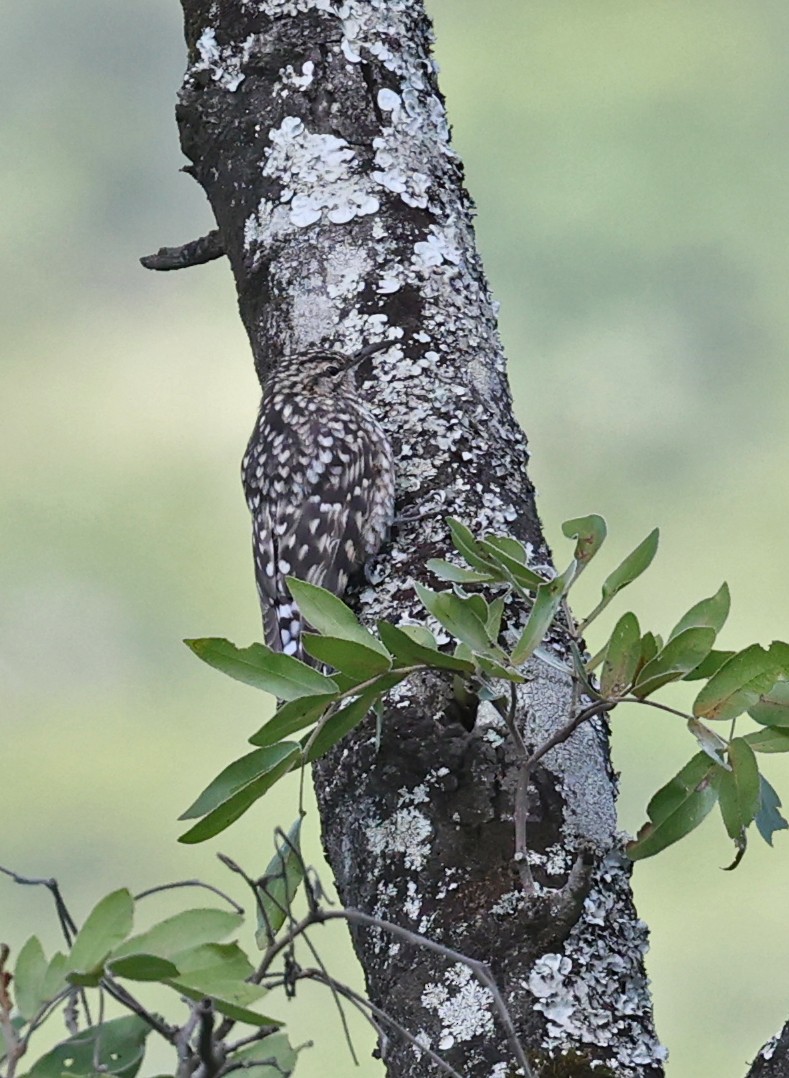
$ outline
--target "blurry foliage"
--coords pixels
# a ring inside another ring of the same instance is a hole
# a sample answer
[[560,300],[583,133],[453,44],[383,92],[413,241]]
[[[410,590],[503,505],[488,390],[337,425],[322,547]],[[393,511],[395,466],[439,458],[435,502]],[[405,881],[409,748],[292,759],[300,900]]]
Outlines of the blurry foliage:
[[[172,845],[186,792],[214,773],[219,713],[233,738],[266,718],[248,695],[196,671],[178,640],[222,628],[241,640],[259,636],[246,515],[235,474],[257,405],[257,389],[226,266],[158,277],[139,268],[136,257],[209,228],[210,214],[198,186],[182,175],[172,107],[185,60],[178,0],[5,1],[0,9],[4,56],[0,77],[0,312],[4,333],[0,443],[0,678],[13,831],[4,836],[4,857],[22,871],[84,878],[83,907],[134,867],[135,887],[195,871],[194,851]],[[597,508],[617,523],[620,556],[659,522],[673,585],[635,583],[639,605],[659,624],[727,577],[738,600],[730,631],[734,648],[770,631],[786,639],[789,584],[785,568],[789,316],[786,307],[789,144],[783,135],[789,98],[789,12],[781,0],[612,3],[432,0],[443,91],[478,212],[478,237],[502,318],[518,412],[529,433],[544,519],[554,537],[567,510]],[[635,873],[639,910],[654,927],[650,959],[660,1032],[674,1053],[670,1078],[710,1073],[729,1078],[788,1013],[781,905],[788,869],[754,849],[751,868],[716,880],[694,870],[702,849],[692,837]],[[647,778],[638,761],[662,752],[667,777],[683,764],[684,739],[623,713],[615,747],[623,776],[623,824],[633,830],[640,821]],[[241,822],[230,852],[256,864],[260,829]],[[15,896],[2,907],[22,938],[31,928],[29,899]],[[725,972],[752,964],[761,976],[724,995]],[[757,874],[762,898],[758,920],[742,919]],[[380,1065],[366,1061],[359,1074],[380,1074]],[[714,863],[727,863],[725,840]]]

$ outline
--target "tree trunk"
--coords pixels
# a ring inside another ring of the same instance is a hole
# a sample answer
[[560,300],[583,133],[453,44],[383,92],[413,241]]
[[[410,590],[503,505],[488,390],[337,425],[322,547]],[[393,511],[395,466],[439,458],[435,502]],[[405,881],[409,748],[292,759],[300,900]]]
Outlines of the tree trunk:
[[[430,57],[431,27],[419,0],[183,0],[189,61],[177,112],[183,148],[212,204],[222,248],[230,259],[259,377],[264,381],[271,356],[327,343],[351,353],[367,342],[389,337],[398,346],[375,358],[364,391],[392,441],[397,459],[399,524],[377,565],[379,580],[354,597],[365,620],[422,618],[411,581],[430,581],[424,561],[450,551],[445,516],[457,516],[477,531],[508,532],[530,545],[534,567],[550,565],[527,474],[526,439],[514,420],[494,309],[475,247],[471,212]],[[544,758],[532,783],[528,805],[529,864],[538,887],[528,895],[513,855],[513,805],[520,764],[503,720],[489,703],[475,709],[456,700],[446,678],[405,682],[388,695],[378,748],[372,723],[361,728],[315,769],[325,847],[344,904],[390,920],[490,965],[536,1074],[660,1075],[664,1055],[655,1038],[643,962],[647,931],[634,912],[626,864],[615,831],[615,786],[604,719],[589,723]],[[504,1077],[519,1072],[490,996],[466,967],[368,928],[356,928],[354,938],[371,999],[466,1076]],[[567,721],[572,704],[570,677],[542,661],[533,661],[517,701],[517,720],[527,745],[536,746]],[[393,1034],[380,1040],[389,1075],[400,1077],[438,1073],[414,1048]],[[549,641],[559,657],[567,657],[568,634],[556,630]],[[524,618],[524,610],[509,605],[510,625]]]

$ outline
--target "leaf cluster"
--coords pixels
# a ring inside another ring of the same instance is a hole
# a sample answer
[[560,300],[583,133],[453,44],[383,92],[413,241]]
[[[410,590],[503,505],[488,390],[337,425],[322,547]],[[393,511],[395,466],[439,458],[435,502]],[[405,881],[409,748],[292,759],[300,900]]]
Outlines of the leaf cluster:
[[[243,650],[220,638],[186,641],[199,658],[232,677],[276,696],[280,703],[275,715],[249,739],[256,748],[224,769],[182,817],[199,820],[180,839],[185,842],[201,842],[229,826],[284,775],[324,755],[373,710],[392,687],[419,671],[442,671],[455,681],[458,693],[501,704],[508,687],[525,681],[525,663],[542,660],[564,671],[575,683],[574,705],[581,712],[568,718],[567,736],[587,717],[626,702],[658,708],[684,718],[701,751],[648,803],[648,822],[627,849],[633,860],[652,855],[691,831],[717,803],[725,826],[741,857],[751,823],[766,841],[787,824],[778,811],[780,799],[757,766],[755,754],[789,751],[789,645],[776,641],[767,649],[755,643],[737,652],[715,649],[716,640],[728,617],[730,601],[727,585],[689,608],[666,637],[641,627],[634,612],[623,613],[595,655],[586,655],[582,637],[624,589],[651,567],[660,537],[656,528],[602,580],[599,602],[576,626],[567,606],[568,593],[602,548],[608,532],[604,519],[595,514],[566,521],[562,533],[575,544],[572,556],[562,573],[550,574],[530,566],[528,548],[511,536],[475,535],[461,520],[447,519],[457,558],[429,560],[426,568],[449,587],[437,591],[418,583],[413,586],[427,614],[427,625],[377,622],[377,635],[362,625],[344,601],[314,585],[289,577],[293,597],[315,631],[305,636],[304,647],[327,673],[256,643]],[[660,690],[675,682],[702,682],[689,712],[682,712],[655,699]],[[718,734],[708,723],[730,722],[747,713],[762,729],[739,736]],[[510,601],[529,612],[516,628],[503,617]],[[559,629],[566,657],[549,646],[549,637]]]
[[[12,1069],[28,1050],[30,1038],[56,1011],[59,1004],[67,1004],[76,1013],[75,1001],[81,998],[87,1024],[37,1060],[26,1073],[26,1078],[59,1078],[67,1070],[70,1075],[93,1076],[99,1073],[134,1078],[143,1062],[147,1037],[155,1031],[178,1047],[190,1034],[147,1012],[134,995],[141,987],[155,983],[171,988],[181,1000],[192,1001],[202,1013],[224,1015],[224,1037],[239,1022],[254,1029],[236,1045],[223,1044],[217,1075],[228,1069],[251,1069],[258,1078],[281,1078],[292,1073],[297,1056],[278,1020],[262,1013],[256,1007],[270,989],[260,985],[279,949],[275,942],[287,920],[292,925],[292,905],[305,873],[299,847],[300,818],[278,843],[275,854],[259,881],[250,881],[256,900],[258,924],[256,939],[265,959],[256,967],[232,935],[242,929],[243,914],[216,908],[187,908],[141,932],[134,933],[135,900],[127,889],[119,889],[99,900],[66,950],[47,956],[38,937],[32,935],[19,951],[5,1002],[4,1026],[13,1029],[13,1045],[6,1046]],[[119,1018],[103,1019],[103,995],[114,997],[133,1013]],[[86,992],[97,989],[100,1002],[100,1020],[91,1022]]]

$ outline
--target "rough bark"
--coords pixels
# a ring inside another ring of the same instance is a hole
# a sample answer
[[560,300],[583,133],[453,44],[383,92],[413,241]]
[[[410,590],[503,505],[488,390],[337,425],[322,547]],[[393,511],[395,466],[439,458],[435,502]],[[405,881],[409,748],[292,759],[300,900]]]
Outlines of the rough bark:
[[[365,393],[391,437],[398,461],[398,512],[419,511],[422,517],[399,525],[377,566],[378,581],[355,595],[365,620],[421,618],[411,581],[428,579],[425,560],[448,553],[447,513],[495,533],[509,532],[529,544],[535,567],[550,565],[526,471],[526,440],[514,419],[495,313],[474,244],[472,213],[430,57],[431,27],[419,0],[182,0],[189,60],[177,111],[183,149],[208,196],[237,284],[239,306],[262,382],[273,355],[328,343],[349,352],[385,336],[397,345],[368,365]],[[643,962],[647,929],[636,917],[615,828],[615,789],[604,722],[590,723],[545,757],[530,790],[528,838],[538,896],[525,896],[513,858],[513,800],[519,762],[500,716],[492,707],[458,708],[449,683],[439,677],[404,683],[389,695],[378,749],[370,726],[345,741],[315,772],[325,846],[344,903],[400,924],[490,964],[536,1071],[545,1075],[661,1075],[663,1053],[655,1038]],[[353,933],[372,999],[466,1075],[500,1078],[519,1072],[489,997],[465,968],[366,928]],[[516,710],[526,743],[535,746],[570,717],[570,678],[544,662],[533,662]],[[380,1044],[389,1074],[400,1078],[435,1073],[413,1048],[393,1036]],[[567,656],[567,635],[557,630],[550,640],[559,658]],[[511,625],[525,613],[512,605]]]
[[789,1078],[789,1023],[787,1021],[780,1032],[764,1045],[754,1060],[745,1078]]

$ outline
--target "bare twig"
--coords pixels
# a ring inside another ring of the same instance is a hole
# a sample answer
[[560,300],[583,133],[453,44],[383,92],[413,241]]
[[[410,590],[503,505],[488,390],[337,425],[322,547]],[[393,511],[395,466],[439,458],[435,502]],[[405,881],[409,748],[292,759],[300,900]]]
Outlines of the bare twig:
[[199,880],[184,880],[156,886],[145,890],[134,896],[135,902],[152,895],[165,891],[181,888],[192,887],[205,889],[217,895],[225,900],[237,913],[242,914],[245,912],[243,907],[239,904],[231,897],[221,890],[214,886]]
[[532,895],[535,889],[533,877],[528,859],[527,828],[528,791],[530,782],[529,753],[524,742],[516,721],[517,702],[517,688],[515,683],[510,683],[510,702],[508,708],[498,709],[506,724],[520,761],[515,797],[514,812],[515,847],[514,857],[524,892]]
[[[426,1056],[450,1078],[462,1078],[464,1077],[434,1051],[418,1040],[409,1030],[390,1015],[347,986],[337,981],[320,971],[307,969],[299,972],[299,978],[312,980],[326,985],[353,1004],[367,1019],[380,1036],[380,1025],[386,1024],[396,1031],[417,1050]],[[378,1021],[373,1021],[373,1016]]]
[[347,907],[339,910],[328,910],[316,909],[294,924],[284,936],[267,950],[258,969],[250,980],[258,984],[266,975],[274,958],[289,947],[313,925],[335,920],[339,920],[385,931],[415,946],[421,947],[441,955],[451,961],[468,967],[483,987],[489,990],[493,1004],[499,1016],[516,1060],[522,1069],[525,1078],[534,1078],[534,1074],[529,1064],[503,997],[487,964],[393,923],[352,908]]
[[105,976],[100,983],[107,993],[129,1010],[147,1023],[156,1032],[171,1044],[177,1045],[179,1032],[178,1027],[169,1025],[156,1015],[150,1012],[123,987],[111,977]]
[[528,766],[531,770],[536,763],[544,757],[549,751],[565,741],[585,722],[599,714],[605,713],[613,709],[618,701],[602,700],[581,711],[561,727],[535,750],[528,759]]
[[[53,898],[60,927],[67,945],[70,949],[78,932],[78,928],[68,909],[62,896],[57,881],[53,878],[43,878],[25,877],[0,865],[0,872],[8,876],[20,885],[43,886],[49,890]],[[79,989],[79,995],[88,1025],[92,1024],[91,1016],[86,994],[83,989]]]
[[488,965],[400,926],[351,908],[347,908],[337,911],[327,911],[322,914],[325,920],[339,919],[343,918],[351,922],[382,929],[415,945],[420,946],[442,955],[450,960],[468,967],[482,986],[489,989],[494,1004],[511,1045],[515,1058],[523,1070],[525,1078],[535,1078],[516,1031],[509,1011]]
[[[64,1010],[64,1022],[69,1033],[73,1036],[79,1032],[79,1028],[77,1004],[78,995],[76,991],[71,991],[66,1000],[66,1006]],[[99,1021],[102,1021],[100,1016]]]
[[328,971],[316,948],[310,939],[308,934],[304,934],[303,941],[310,951],[325,978],[325,982],[330,989],[338,1012],[348,1049],[355,1066],[359,1067],[359,1061],[353,1043],[347,1020],[341,1001],[340,996]]
[[692,721],[695,717],[693,715],[674,708],[651,699],[643,699],[633,696],[623,698],[620,702],[638,704],[655,708],[680,717],[688,721]]
[[206,235],[197,239],[175,247],[162,247],[154,254],[140,258],[140,263],[147,269],[165,271],[187,268],[206,263],[224,256],[226,252],[218,230],[212,230]]
[[77,926],[70,914],[60,892],[58,882],[53,878],[28,878],[0,865],[0,871],[21,885],[43,886],[47,888],[53,896],[59,921],[67,944],[70,948],[78,930]]
[[176,1049],[178,1061],[177,1078],[191,1074],[194,1068],[192,1064],[193,1055],[190,1042],[199,1020],[198,1006],[194,1003],[190,1008],[189,1018],[181,1028],[177,1030],[173,1042]]
[[100,1074],[102,1069],[100,1057],[102,1032],[101,1027],[104,1020],[104,993],[100,987],[99,995],[98,1026],[94,1040],[92,1058],[93,1056],[93,1067],[96,1074]]

